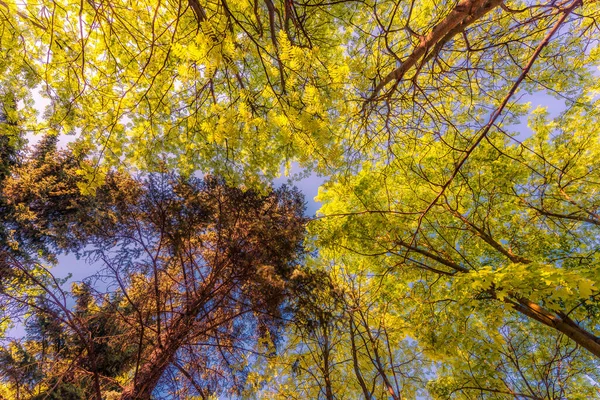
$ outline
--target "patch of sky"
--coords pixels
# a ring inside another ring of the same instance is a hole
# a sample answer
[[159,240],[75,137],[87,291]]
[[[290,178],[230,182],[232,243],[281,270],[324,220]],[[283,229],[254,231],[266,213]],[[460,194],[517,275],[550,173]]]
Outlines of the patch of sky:
[[283,167],[279,178],[275,179],[273,182],[274,187],[279,187],[285,184],[289,186],[295,186],[305,195],[306,206],[305,215],[309,217],[313,217],[321,206],[321,203],[316,201],[315,198],[318,193],[318,189],[328,178],[319,176],[313,173],[310,173],[303,169],[296,163],[292,163],[288,176],[285,176]]
[[525,93],[520,96],[518,102],[521,104],[526,103],[530,104],[530,112],[520,117],[518,122],[504,126],[505,130],[512,133],[517,133],[514,137],[517,141],[521,142],[529,138],[534,134],[528,124],[528,119],[532,111],[542,107],[545,108],[551,118],[557,117],[567,109],[566,100],[557,98],[545,92],[541,91],[529,94]]
[[[91,264],[85,261],[72,252],[68,254],[59,254],[57,257],[57,262],[55,266],[45,266],[55,279],[55,283],[60,283],[60,287],[63,293],[53,287],[52,292],[57,295],[56,298],[63,301],[61,302],[70,310],[75,304],[74,299],[68,295],[73,283],[81,283],[100,269],[99,263]],[[20,339],[24,338],[26,334],[26,325],[29,315],[13,320],[13,326],[5,333],[1,339],[5,340]]]
[[[34,88],[33,93],[34,108],[37,112],[37,123],[42,127],[44,123],[44,115],[48,109],[52,106],[52,102],[50,98],[44,94],[42,87],[40,86]],[[59,136],[58,143],[59,149],[65,149],[69,143],[75,141],[82,131],[78,127],[73,134],[68,135],[64,134]],[[32,147],[39,143],[43,137],[43,132],[35,132],[29,131],[25,133],[25,137],[29,146]],[[25,105],[23,101],[19,101],[17,104],[17,109],[20,110],[24,109]]]

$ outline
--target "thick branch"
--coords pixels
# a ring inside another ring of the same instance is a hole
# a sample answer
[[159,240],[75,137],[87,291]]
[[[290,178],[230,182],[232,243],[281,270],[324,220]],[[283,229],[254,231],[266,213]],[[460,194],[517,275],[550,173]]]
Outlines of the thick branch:
[[527,316],[549,327],[557,330],[570,338],[579,345],[587,350],[600,359],[600,338],[594,335],[581,327],[564,313],[554,313],[523,297],[517,296],[511,296],[513,300],[509,301],[512,305],[514,309]]
[[[508,303],[518,312],[564,334],[576,343],[590,352],[595,356],[600,358],[600,338],[580,326],[564,313],[550,311],[524,297],[522,297],[515,293],[510,293],[510,297],[504,300]],[[399,242],[400,245],[411,251],[413,251],[441,264],[452,268],[459,272],[468,273],[469,270],[451,261],[425,250],[404,242]]]
[[566,219],[576,221],[584,222],[600,226],[600,220],[593,218],[588,218],[575,214],[563,214],[551,212],[544,209],[535,207],[530,205],[530,207],[537,211],[542,215],[562,219]]
[[199,24],[203,22],[208,18],[204,9],[200,4],[198,0],[189,0],[189,4],[196,16],[196,18]]
[[[434,27],[430,33],[422,38],[419,44],[400,66],[391,72],[380,81],[375,88],[369,100],[375,99],[383,88],[391,82],[401,80],[407,72],[419,62],[423,57],[427,55],[427,60],[440,50],[443,45],[456,35],[464,31],[467,27],[483,17],[489,12],[502,4],[502,0],[461,0],[449,14],[439,23]],[[427,54],[431,48],[434,52]]]

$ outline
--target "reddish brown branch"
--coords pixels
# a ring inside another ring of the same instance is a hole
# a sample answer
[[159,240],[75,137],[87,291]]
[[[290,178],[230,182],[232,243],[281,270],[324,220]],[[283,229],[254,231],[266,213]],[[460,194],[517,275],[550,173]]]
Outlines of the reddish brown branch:
[[[393,81],[399,82],[409,70],[417,65],[424,56],[426,61],[430,59],[440,51],[443,45],[456,35],[464,31],[467,27],[483,17],[488,13],[502,4],[502,0],[461,0],[447,16],[433,28],[431,32],[425,36],[421,38],[420,43],[412,52],[401,64],[401,65],[387,75],[377,84],[368,100],[371,101],[377,97],[384,87]],[[432,48],[433,52],[429,52]]]

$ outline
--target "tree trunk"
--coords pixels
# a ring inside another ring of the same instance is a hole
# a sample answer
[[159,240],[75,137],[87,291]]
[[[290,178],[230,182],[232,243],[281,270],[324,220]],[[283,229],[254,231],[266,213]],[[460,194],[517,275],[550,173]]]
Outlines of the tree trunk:
[[[123,400],[143,400],[150,399],[152,393],[158,383],[164,372],[174,360],[178,350],[185,341],[188,334],[195,321],[195,316],[197,311],[197,307],[191,307],[188,312],[180,316],[172,322],[170,329],[164,330],[160,341],[156,342],[163,344],[154,349],[140,367],[135,377],[133,382],[128,385],[122,393],[120,399]],[[197,299],[196,306],[203,302]]]
[[147,361],[139,369],[134,381],[121,393],[121,400],[143,400],[150,399],[152,393],[166,369],[171,363],[176,353],[179,348],[184,335],[180,334],[171,338],[167,336],[167,340],[162,348],[158,347],[153,351]]

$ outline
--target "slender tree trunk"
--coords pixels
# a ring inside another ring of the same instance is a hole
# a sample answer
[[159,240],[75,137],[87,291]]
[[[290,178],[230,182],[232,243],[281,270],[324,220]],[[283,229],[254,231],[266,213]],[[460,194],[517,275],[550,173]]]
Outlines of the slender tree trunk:
[[323,338],[324,342],[323,355],[323,374],[325,382],[325,394],[327,400],[334,400],[334,398],[331,380],[330,373],[331,373],[330,358],[330,347],[329,336],[327,326],[325,326],[323,330]]
[[356,377],[360,385],[366,400],[371,399],[371,393],[369,392],[363,377],[360,371],[360,367],[358,361],[358,356],[357,349],[355,341],[355,327],[353,317],[349,314],[350,332],[351,347],[352,353],[353,365]]

